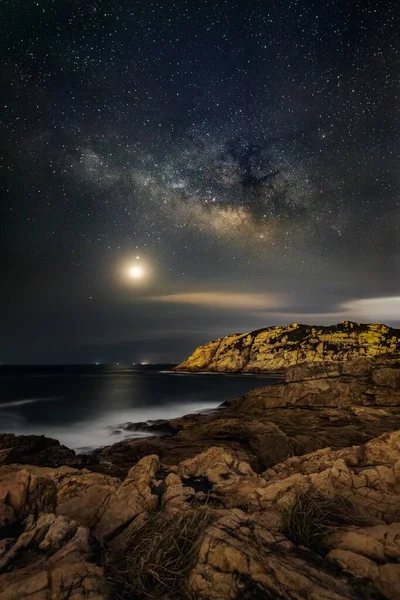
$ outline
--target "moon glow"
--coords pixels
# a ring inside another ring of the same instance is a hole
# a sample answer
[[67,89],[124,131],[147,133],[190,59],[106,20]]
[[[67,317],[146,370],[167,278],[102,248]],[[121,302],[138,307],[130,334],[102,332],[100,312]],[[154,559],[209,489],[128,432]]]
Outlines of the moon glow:
[[134,266],[129,268],[129,274],[131,278],[136,279],[140,279],[144,277],[144,271],[142,267],[140,266]]
[[120,265],[119,273],[120,281],[130,286],[134,285],[134,287],[141,287],[151,279],[152,269],[148,261],[139,256],[126,257],[126,258]]

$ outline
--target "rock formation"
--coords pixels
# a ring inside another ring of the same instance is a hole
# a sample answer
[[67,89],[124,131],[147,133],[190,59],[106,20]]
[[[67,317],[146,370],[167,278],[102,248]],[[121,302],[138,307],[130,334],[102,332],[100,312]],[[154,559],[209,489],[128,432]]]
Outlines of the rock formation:
[[238,461],[247,461],[258,473],[290,456],[304,454],[328,446],[336,448],[363,443],[386,432],[400,428],[400,356],[393,356],[340,363],[324,363],[294,366],[286,370],[286,383],[257,388],[241,398],[225,404],[222,408],[210,413],[194,414],[171,420],[159,426],[162,436],[153,435],[158,431],[152,427],[150,437],[125,440],[103,449],[96,454],[102,463],[93,467],[115,475],[124,476],[132,464],[148,454],[157,454],[165,464],[176,464],[216,445],[230,451]]
[[[4,460],[0,466],[0,600],[55,600],[110,600],[118,598],[185,598],[199,600],[249,599],[310,600],[400,600],[400,357],[394,355],[350,362],[295,365],[286,371],[286,383],[259,388],[209,414],[192,415],[158,424],[163,433],[124,442],[99,451],[83,469],[78,457],[63,454],[57,444],[47,443],[48,457],[40,453],[34,464],[18,464]],[[2,437],[3,455],[25,458],[26,437]],[[190,551],[180,558],[179,548],[185,541],[184,515],[198,527],[196,540],[190,540]],[[173,550],[185,566],[166,576],[161,564]],[[155,526],[166,521],[174,543],[165,548]],[[156,553],[139,541],[154,530]],[[80,468],[57,464],[66,457]],[[207,518],[196,519],[204,510]]]
[[17,436],[13,434],[0,434],[0,465],[18,463],[22,464],[28,462],[34,465],[45,465],[49,466],[68,465],[75,466],[82,462],[82,459],[77,457],[74,451],[62,445],[56,440],[44,436],[28,435]]
[[40,474],[40,467],[29,467],[9,472],[7,467],[0,467],[0,493],[1,497],[0,512],[1,533],[0,550],[0,600],[13,600],[24,598],[35,600],[68,599],[106,600],[109,596],[107,583],[102,569],[94,563],[94,544],[89,530],[67,516],[55,514],[57,503],[57,478],[50,469]]
[[305,362],[344,361],[390,353],[400,352],[400,331],[381,324],[363,324],[346,321],[340,324],[331,326],[309,326],[295,323],[287,326],[274,326],[243,334],[233,334],[198,347],[190,357],[174,369],[178,371],[252,372],[281,371],[287,367]]

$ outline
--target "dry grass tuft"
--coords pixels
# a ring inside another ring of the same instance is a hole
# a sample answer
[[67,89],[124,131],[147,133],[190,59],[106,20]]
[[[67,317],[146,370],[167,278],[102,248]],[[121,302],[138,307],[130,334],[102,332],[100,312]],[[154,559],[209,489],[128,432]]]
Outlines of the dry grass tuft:
[[167,597],[177,599],[184,598],[183,588],[188,574],[195,563],[204,531],[211,522],[213,517],[212,511],[207,505],[193,508],[172,515],[161,511],[150,512],[145,519],[131,534],[125,545],[124,549],[116,555],[109,556],[105,562],[105,569],[109,583],[117,598],[126,600],[131,599],[159,599]]
[[285,536],[296,544],[316,549],[321,545],[325,536],[341,527],[365,524],[368,520],[347,496],[338,493],[328,495],[317,488],[313,487],[307,489],[301,488],[297,489],[292,504],[281,509],[280,530]]

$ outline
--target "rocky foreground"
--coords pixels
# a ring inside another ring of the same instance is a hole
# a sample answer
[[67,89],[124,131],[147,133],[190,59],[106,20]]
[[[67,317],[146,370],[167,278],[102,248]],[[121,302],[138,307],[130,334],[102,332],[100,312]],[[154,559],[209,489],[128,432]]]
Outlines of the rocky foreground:
[[0,600],[102,600],[116,598],[269,599],[349,600],[400,599],[400,355],[388,355],[357,361],[294,366],[286,371],[286,383],[259,388],[209,414],[192,415],[153,425],[130,425],[130,429],[151,429],[149,437],[122,442],[101,450],[91,457],[82,457],[44,437],[0,435]]
[[363,324],[347,321],[339,324],[330,326],[309,326],[295,323],[287,326],[274,326],[247,333],[233,334],[198,347],[189,358],[176,367],[176,371],[247,372],[257,372],[280,371],[290,366],[307,362],[344,361],[390,353],[400,352],[400,330],[379,324]]

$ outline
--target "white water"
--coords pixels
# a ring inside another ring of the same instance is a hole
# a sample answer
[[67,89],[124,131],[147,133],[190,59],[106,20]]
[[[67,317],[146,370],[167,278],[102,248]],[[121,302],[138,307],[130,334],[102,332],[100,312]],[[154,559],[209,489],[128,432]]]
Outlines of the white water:
[[[221,402],[212,403],[208,402],[196,403],[191,402],[172,405],[155,405],[112,412],[108,411],[102,414],[98,414],[94,420],[77,422],[72,426],[68,424],[50,425],[29,423],[20,418],[14,419],[15,415],[10,415],[12,422],[9,429],[18,435],[44,435],[59,440],[61,444],[80,452],[87,451],[100,447],[112,444],[122,440],[149,436],[149,433],[130,431],[122,428],[125,423],[133,423],[144,422],[156,419],[171,419],[191,413],[195,413],[216,408]],[[21,405],[52,400],[52,398],[35,399],[23,400],[2,404],[1,408]]]

